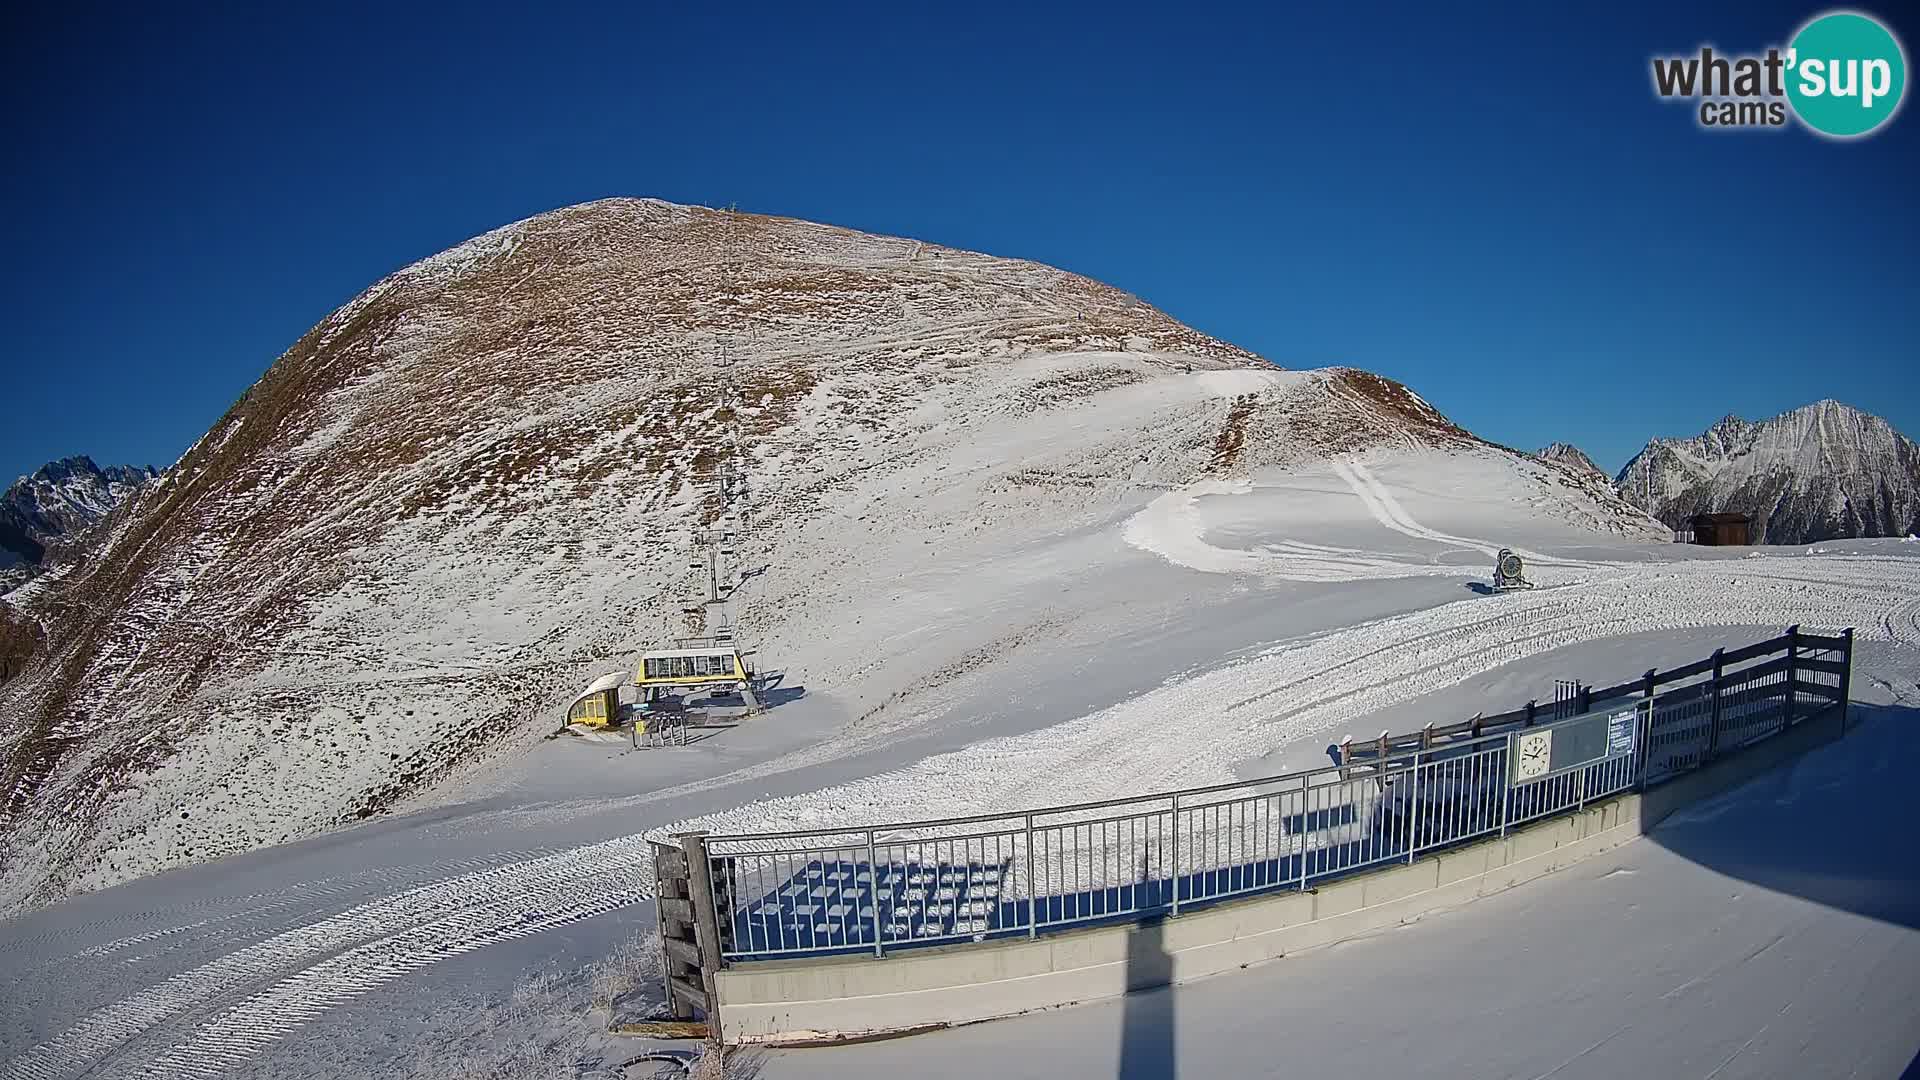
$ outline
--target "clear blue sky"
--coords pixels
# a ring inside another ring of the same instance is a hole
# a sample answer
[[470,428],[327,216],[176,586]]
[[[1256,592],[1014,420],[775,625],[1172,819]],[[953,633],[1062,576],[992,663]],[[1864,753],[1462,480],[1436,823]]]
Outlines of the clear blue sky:
[[[1693,434],[1729,410],[1755,418],[1828,396],[1875,410],[1920,436],[1919,114],[1911,102],[1880,136],[1844,144],[1793,131],[1712,135],[1651,95],[1648,58],[1713,45],[1736,52],[1782,43],[1818,8],[1736,3],[1713,8],[1520,5],[1464,15],[1424,4],[1295,14],[1268,5],[1091,7],[1074,16],[1014,6],[729,6],[710,16],[683,5],[413,12],[404,4],[253,14],[33,7],[9,12],[0,42],[7,166],[0,474],[15,475],[63,454],[164,465],[175,459],[304,330],[384,273],[497,225],[560,205],[621,193],[786,214],[1055,264],[1131,290],[1187,322],[1292,367],[1348,363],[1400,378],[1478,434],[1524,448],[1564,438],[1616,469],[1648,435]],[[1920,30],[1885,8],[1912,54]]]

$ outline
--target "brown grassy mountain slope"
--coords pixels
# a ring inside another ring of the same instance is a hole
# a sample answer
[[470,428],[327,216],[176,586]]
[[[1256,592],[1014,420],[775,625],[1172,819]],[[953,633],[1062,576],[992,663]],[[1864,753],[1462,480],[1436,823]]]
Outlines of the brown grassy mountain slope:
[[[17,904],[313,832],[375,811],[463,762],[551,731],[573,688],[681,629],[691,531],[712,516],[712,481],[731,420],[741,429],[751,510],[743,545],[760,564],[739,615],[771,658],[847,703],[848,717],[959,676],[998,639],[1029,640],[1066,616],[1016,610],[991,627],[955,610],[917,645],[846,649],[883,620],[851,601],[933,564],[993,559],[1038,539],[1109,521],[1136,489],[1381,442],[1472,440],[1400,385],[1340,368],[1276,390],[1203,380],[1273,370],[1260,358],[1191,330],[1121,291],[1048,267],[790,220],[621,198],[553,211],[489,233],[385,278],[310,330],[163,476],[114,517],[86,565],[17,595],[0,695],[0,776],[5,792],[0,905]],[[744,402],[736,419],[721,409],[730,378]]]

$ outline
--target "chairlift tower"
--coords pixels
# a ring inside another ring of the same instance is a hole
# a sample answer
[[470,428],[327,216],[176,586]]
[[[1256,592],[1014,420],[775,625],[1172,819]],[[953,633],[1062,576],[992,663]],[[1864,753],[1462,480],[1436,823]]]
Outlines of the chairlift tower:
[[[706,489],[698,505],[703,519],[711,509],[712,514],[694,534],[696,554],[690,566],[704,578],[704,596],[691,600],[685,608],[700,637],[712,642],[733,643],[739,636],[738,611],[732,601],[745,578],[740,556],[750,495],[747,472],[741,460],[744,445],[742,413],[744,403],[734,351],[732,322],[740,318],[740,290],[735,268],[739,257],[737,213],[731,205],[725,212],[723,268],[723,294],[730,302],[715,344],[713,385],[716,391],[715,465],[700,479]],[[750,712],[759,709],[750,683],[744,690]]]

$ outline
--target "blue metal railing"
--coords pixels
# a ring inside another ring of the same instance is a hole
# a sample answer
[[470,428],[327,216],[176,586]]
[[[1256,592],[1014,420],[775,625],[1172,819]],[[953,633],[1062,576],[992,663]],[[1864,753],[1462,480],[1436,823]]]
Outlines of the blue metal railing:
[[1369,742],[1326,768],[1182,791],[1010,813],[894,824],[701,838],[709,866],[719,952],[727,963],[858,951],[876,954],[915,946],[1036,935],[1064,928],[1153,917],[1241,896],[1295,890],[1580,809],[1593,800],[1660,783],[1832,708],[1845,706],[1853,631],[1831,638],[1795,629],[1779,637],[1580,698],[1582,707],[1635,692],[1633,750],[1525,784],[1510,775],[1509,751],[1519,734],[1554,720],[1535,709]]

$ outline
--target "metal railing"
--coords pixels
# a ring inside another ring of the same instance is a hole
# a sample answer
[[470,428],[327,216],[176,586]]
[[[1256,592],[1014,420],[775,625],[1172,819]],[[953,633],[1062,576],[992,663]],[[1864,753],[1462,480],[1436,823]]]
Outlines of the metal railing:
[[641,713],[637,712],[630,726],[630,744],[635,749],[675,746],[684,747],[690,743],[689,725],[684,714],[672,712],[659,712]]
[[[1829,638],[1792,629],[1777,638],[1603,691],[1586,691],[1548,714],[1535,708],[1361,744],[1371,754],[1345,750],[1340,765],[1162,794],[943,820],[752,835],[686,835],[688,852],[708,860],[719,954],[725,963],[831,953],[888,951],[922,945],[1036,935],[1060,928],[1139,919],[1251,894],[1311,888],[1318,883],[1582,808],[1589,801],[1662,782],[1845,702],[1853,631]],[[1631,697],[1632,749],[1525,784],[1510,779],[1510,749],[1528,728]]]

